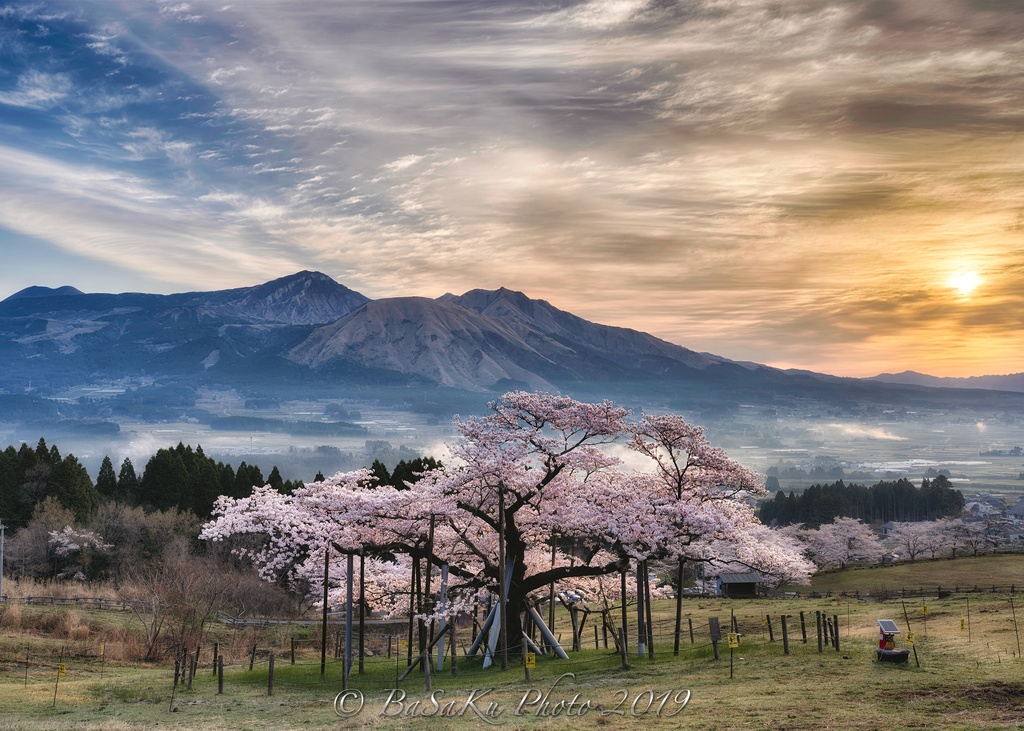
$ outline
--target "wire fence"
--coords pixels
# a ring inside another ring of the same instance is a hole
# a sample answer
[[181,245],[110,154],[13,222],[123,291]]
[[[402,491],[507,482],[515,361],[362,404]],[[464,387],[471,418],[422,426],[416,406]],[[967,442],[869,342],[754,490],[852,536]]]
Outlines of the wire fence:
[[[429,652],[429,632],[422,645],[414,633],[411,650],[408,631],[366,631],[359,646],[352,646],[351,667],[346,668],[345,634],[334,626],[324,646],[320,637],[310,637],[308,627],[296,626],[296,633],[273,646],[251,645],[244,654],[236,648],[228,657],[217,645],[179,649],[167,669],[167,685],[159,692],[173,701],[176,694],[291,693],[329,695],[349,690],[382,697],[392,689],[419,690],[490,677],[484,669],[486,649],[469,654],[474,629],[468,622],[457,625],[454,649],[450,637]],[[571,631],[554,632],[560,645],[568,651],[568,660],[540,654],[532,671],[536,681],[572,672],[577,679],[612,673],[626,667],[665,663],[686,672],[738,649],[748,661],[762,654],[800,655],[857,652],[865,655],[871,647],[874,628],[861,614],[855,627],[848,611],[854,596],[848,596],[845,608],[838,599],[799,606],[799,602],[764,602],[765,614],[726,612],[720,603],[701,616],[686,615],[676,624],[674,617],[656,616],[641,639],[636,621],[626,631],[627,653],[623,653],[615,630],[599,618],[576,634],[576,651]],[[987,663],[1020,657],[1020,641],[1012,592],[1010,596],[986,598],[984,607],[969,596],[948,599],[929,617],[927,608],[919,603],[906,616],[918,638],[934,655],[963,656],[971,651],[971,606],[986,617],[987,630],[974,629],[974,647],[984,642]],[[103,647],[50,643],[17,651],[6,648],[0,656],[0,674],[4,683],[22,683],[25,687],[52,684],[55,704],[60,684],[74,678],[101,678],[109,672]],[[507,659],[508,671],[529,679],[521,642],[510,645]],[[495,669],[501,666],[500,652],[491,657]],[[415,659],[426,656],[429,662],[416,665]],[[899,601],[890,610],[899,618]],[[543,641],[537,638],[535,648],[546,649]],[[609,616],[619,616],[619,608],[613,608]],[[991,623],[998,613],[998,628]],[[570,624],[563,614],[560,624]],[[925,596],[908,591],[907,596]]]

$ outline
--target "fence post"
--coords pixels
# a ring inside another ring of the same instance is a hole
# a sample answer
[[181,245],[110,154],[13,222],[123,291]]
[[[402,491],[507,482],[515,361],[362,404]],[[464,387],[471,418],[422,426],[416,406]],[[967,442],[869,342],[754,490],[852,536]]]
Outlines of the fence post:
[[709,633],[711,638],[713,649],[714,658],[716,661],[720,660],[719,643],[721,639],[721,633],[719,621],[717,617],[709,617]]
[[458,668],[457,661],[457,646],[456,639],[457,621],[454,617],[451,624],[451,630],[449,639],[451,647],[451,677],[457,677]]
[[256,653],[258,645],[254,644],[251,651],[249,667],[250,672],[253,670]]
[[692,617],[688,617],[687,620],[688,622],[689,634],[691,645],[695,644],[695,640],[693,626]]
[[220,657],[219,648],[219,642],[215,642],[213,652],[212,674],[216,676],[217,672],[218,658]]
[[806,628],[804,611],[802,609],[800,612],[800,623],[801,629],[802,641],[805,645],[808,642]]
[[838,615],[833,615],[834,644],[835,651],[840,653],[840,635],[839,628]]
[[786,655],[790,654],[789,647],[789,643],[787,621],[787,615],[783,614],[781,617],[781,623],[784,653]]
[[823,652],[823,635],[822,618],[820,610],[816,610],[815,614],[816,616],[816,627],[818,650],[819,654]]
[[273,696],[274,670],[274,653],[270,652],[269,656],[268,671],[268,688],[267,692],[268,696]]
[[766,620],[769,637],[769,642],[774,642],[775,640],[772,621],[769,614],[766,614]]
[[218,695],[223,694],[224,679],[223,670],[223,656],[218,656],[216,667],[218,682]]

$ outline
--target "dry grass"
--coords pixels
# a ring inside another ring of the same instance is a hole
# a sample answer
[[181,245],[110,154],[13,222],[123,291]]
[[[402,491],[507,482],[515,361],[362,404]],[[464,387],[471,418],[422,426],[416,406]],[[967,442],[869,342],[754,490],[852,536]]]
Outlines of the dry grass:
[[107,582],[81,582],[57,580],[43,580],[30,578],[10,579],[5,578],[4,585],[4,594],[12,599],[23,600],[32,597],[53,597],[59,599],[67,599],[82,597],[115,601],[119,599],[119,593],[117,587]]

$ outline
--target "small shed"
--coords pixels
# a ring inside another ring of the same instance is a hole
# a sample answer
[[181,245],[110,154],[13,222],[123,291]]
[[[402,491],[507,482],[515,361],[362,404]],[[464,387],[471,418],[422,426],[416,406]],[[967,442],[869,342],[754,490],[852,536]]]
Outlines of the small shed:
[[764,578],[761,574],[754,572],[748,573],[728,573],[720,574],[717,581],[718,590],[721,595],[730,598],[755,598],[758,594],[758,586],[764,583]]

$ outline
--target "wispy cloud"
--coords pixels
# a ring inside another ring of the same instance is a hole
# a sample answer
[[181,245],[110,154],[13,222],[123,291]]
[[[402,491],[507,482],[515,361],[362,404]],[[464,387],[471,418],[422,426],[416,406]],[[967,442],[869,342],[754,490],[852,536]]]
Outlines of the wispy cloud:
[[71,83],[66,74],[48,74],[30,68],[18,77],[15,89],[8,91],[0,91],[0,104],[37,109],[44,109],[52,107],[67,96],[71,90]]

